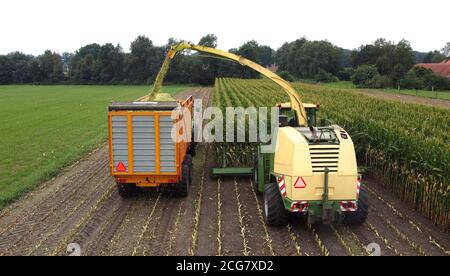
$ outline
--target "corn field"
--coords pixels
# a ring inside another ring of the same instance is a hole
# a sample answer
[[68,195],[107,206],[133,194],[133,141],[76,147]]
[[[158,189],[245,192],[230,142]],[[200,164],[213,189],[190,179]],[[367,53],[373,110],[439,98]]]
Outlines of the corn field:
[[[381,100],[366,96],[350,90],[330,88],[316,85],[295,83],[295,87],[304,102],[321,103],[321,108],[318,114],[318,122],[324,125],[337,124],[343,127],[350,133],[355,145],[359,165],[367,166],[372,174],[383,181],[384,185],[404,201],[412,206],[446,231],[450,231],[450,114],[448,110],[420,105]],[[214,105],[224,109],[229,106],[242,107],[270,107],[280,102],[288,102],[288,97],[279,87],[268,80],[248,80],[221,78],[215,82]],[[220,166],[250,165],[252,159],[250,155],[255,146],[246,143],[235,146],[225,144],[215,145],[216,161]]]

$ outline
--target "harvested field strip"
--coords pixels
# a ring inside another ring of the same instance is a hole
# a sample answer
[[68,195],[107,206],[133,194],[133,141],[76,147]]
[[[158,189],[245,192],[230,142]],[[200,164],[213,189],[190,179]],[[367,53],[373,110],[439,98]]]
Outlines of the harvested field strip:
[[197,248],[198,244],[199,230],[199,226],[201,213],[201,209],[203,197],[203,186],[205,181],[206,175],[205,176],[206,173],[205,168],[207,160],[206,159],[208,155],[209,149],[209,143],[206,147],[205,152],[203,158],[203,164],[201,176],[200,185],[198,192],[197,197],[195,201],[195,206],[194,223],[192,231],[192,238],[191,247],[189,250],[189,255],[193,256],[196,255]]
[[242,253],[244,256],[248,256],[249,252],[248,241],[246,237],[247,233],[247,229],[244,223],[244,218],[242,208],[242,204],[240,199],[240,195],[236,178],[234,180],[234,190],[236,198],[237,205],[238,217],[240,229],[240,233],[242,240]]
[[297,256],[301,256],[303,255],[301,246],[300,245],[297,237],[295,233],[293,232],[292,227],[289,223],[286,227],[287,227],[288,232],[291,239],[291,241],[294,245],[296,250],[296,254]]
[[93,237],[86,243],[84,247],[85,255],[94,255],[98,256],[102,254],[102,249],[106,247],[111,238],[115,233],[129,212],[132,206],[131,201],[121,201],[117,193],[113,198],[113,200],[119,203],[112,213],[109,218],[105,219],[106,223],[104,223],[102,227],[98,232],[98,238]]
[[[86,197],[81,200],[80,200],[78,205],[77,205],[71,210],[67,213],[60,217],[58,217],[59,221],[58,223],[51,228],[51,230],[47,229],[47,232],[38,239],[34,241],[39,240],[39,241],[34,247],[31,251],[26,253],[27,255],[31,255],[39,251],[44,244],[59,231],[64,224],[70,219],[76,215],[79,211],[82,206],[85,205],[89,204],[88,199],[90,198]],[[103,183],[99,182],[99,185],[95,186],[95,190],[96,190],[101,187],[99,186]],[[46,248],[43,250],[47,250]]]
[[134,256],[136,255],[138,250],[141,245],[142,240],[144,236],[148,230],[149,226],[152,221],[153,215],[157,207],[159,207],[158,204],[161,197],[161,192],[156,199],[151,211],[146,219],[145,224],[144,224],[141,232],[134,246],[132,254]]
[[385,238],[378,230],[376,227],[369,222],[366,222],[366,224],[367,228],[371,231],[384,243],[386,247],[393,251],[397,256],[402,256],[402,254],[392,245],[390,241]]
[[250,191],[251,189],[254,199],[254,203],[256,206],[256,210],[259,222],[261,224],[264,231],[264,235],[262,236],[264,240],[263,243],[269,250],[270,255],[275,256],[275,253],[273,247],[273,241],[270,236],[269,233],[268,228],[264,220],[263,210],[261,208],[256,192],[254,188],[254,184],[250,178],[249,182]]
[[339,225],[333,226],[335,225],[330,225],[331,228],[335,235],[339,241],[340,244],[344,247],[346,251],[349,256],[364,256],[368,255],[366,250],[357,236],[346,227]]
[[370,211],[373,213],[386,223],[397,235],[400,238],[410,245],[409,246],[415,250],[416,250],[419,255],[425,256],[426,254],[420,245],[418,245],[414,242],[404,233],[393,224],[390,219],[387,218],[375,208],[371,206]]
[[154,194],[144,194],[135,199],[132,203],[132,207],[130,208],[122,222],[116,231],[115,234],[104,249],[102,251],[102,255],[131,255],[134,249],[129,247],[135,244],[137,237],[141,230],[142,225],[144,225],[146,216],[142,210],[148,210],[153,206],[155,198],[156,198]]
[[52,254],[53,255],[61,254],[66,247],[69,242],[80,229],[90,220],[92,216],[102,203],[110,197],[115,188],[114,186],[110,186],[110,187],[97,201],[92,207],[89,211],[87,215],[73,228],[65,238],[61,240],[61,241]]
[[217,181],[217,192],[218,190],[217,199],[217,238],[216,236],[218,246],[217,247],[217,256],[222,256],[222,211],[221,190],[221,181],[219,178]]
[[330,251],[328,249],[325,245],[323,241],[322,241],[314,228],[308,225],[308,229],[311,231],[312,236],[313,236],[318,248],[323,256],[328,256],[330,255]]
[[[31,217],[27,214],[19,219],[7,229],[3,233],[8,236],[3,241],[5,245],[10,245],[5,248],[0,243],[0,250],[5,252],[5,253],[12,249],[12,245],[17,246],[31,240],[35,241],[38,240],[44,241],[48,233],[41,233],[37,230],[43,227],[43,225],[47,224],[55,223],[60,227],[66,220],[66,219],[71,217],[83,206],[87,203],[89,199],[93,200],[89,196],[92,192],[95,195],[101,192],[96,193],[98,188],[101,187],[101,183],[97,184],[97,185],[81,191],[74,189],[65,196],[61,203],[62,205],[58,205],[51,207],[51,205],[45,205],[37,206]],[[63,213],[62,209],[67,211],[69,215]],[[45,238],[41,238],[42,234]],[[54,229],[59,229],[55,227]]]
[[340,243],[338,238],[330,225],[322,224],[316,224],[311,227],[317,234],[318,244],[323,244],[323,254],[326,256],[332,255],[335,256],[343,256],[347,255],[347,249]]
[[173,226],[169,231],[169,237],[167,249],[165,251],[165,256],[171,256],[176,238],[178,233],[180,230],[180,224],[181,218],[186,212],[184,208],[184,200],[179,206]]
[[433,237],[432,231],[427,226],[420,223],[416,221],[396,208],[393,203],[387,201],[379,194],[373,189],[367,185],[367,191],[372,195],[373,201],[375,200],[380,202],[379,207],[383,208],[387,207],[394,215],[400,219],[405,223],[409,224],[412,229],[416,231],[418,235],[425,237],[429,244],[430,244],[436,248],[445,255],[450,255],[448,249],[447,251],[441,243],[437,241],[437,237]]

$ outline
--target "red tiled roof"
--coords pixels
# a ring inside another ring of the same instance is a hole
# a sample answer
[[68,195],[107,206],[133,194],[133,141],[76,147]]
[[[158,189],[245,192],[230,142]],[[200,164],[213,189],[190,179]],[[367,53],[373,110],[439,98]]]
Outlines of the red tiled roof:
[[418,67],[422,67],[430,69],[437,75],[439,75],[445,77],[450,78],[450,58],[445,60],[440,63],[419,63],[414,66]]

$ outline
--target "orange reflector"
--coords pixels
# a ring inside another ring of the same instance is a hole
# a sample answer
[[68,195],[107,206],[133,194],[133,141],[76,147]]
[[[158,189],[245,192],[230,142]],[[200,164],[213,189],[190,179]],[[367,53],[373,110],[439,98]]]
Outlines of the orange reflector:
[[116,171],[119,172],[126,172],[126,166],[121,162],[120,161],[116,167]]

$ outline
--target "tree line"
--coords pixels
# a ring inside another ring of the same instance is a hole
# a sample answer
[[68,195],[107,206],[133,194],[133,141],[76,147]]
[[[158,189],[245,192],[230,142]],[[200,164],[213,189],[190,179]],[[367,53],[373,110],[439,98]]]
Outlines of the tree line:
[[[440,62],[449,55],[448,44],[446,50],[421,53],[420,60],[417,60],[417,52],[413,51],[408,41],[403,40],[395,44],[380,38],[372,44],[364,45],[352,51],[338,47],[327,41],[310,41],[303,37],[294,41],[285,43],[276,51],[270,47],[253,40],[246,42],[237,48],[229,49],[230,52],[243,56],[264,66],[275,66],[281,76],[291,81],[301,79],[312,79],[319,82],[328,82],[340,80],[351,80],[357,85],[363,87],[393,87],[397,86],[427,88],[432,86],[439,89],[449,89],[448,80],[436,76],[425,69],[412,68],[416,62]],[[180,41],[172,38],[164,45],[160,46],[154,44],[148,37],[138,36],[130,45],[129,52],[125,52],[121,46],[108,43],[102,45],[94,43],[82,47],[73,53],[60,54],[46,50],[42,55],[34,56],[16,52],[0,56],[0,84],[23,83],[41,83],[46,84],[61,83],[84,84],[151,84],[155,78],[169,48]],[[179,54],[172,62],[165,81],[169,83],[195,83],[205,85],[213,84],[215,77],[258,78],[258,73],[232,62],[206,56],[201,53],[187,53]],[[218,38],[213,34],[209,34],[199,39],[198,44],[216,48]]]

